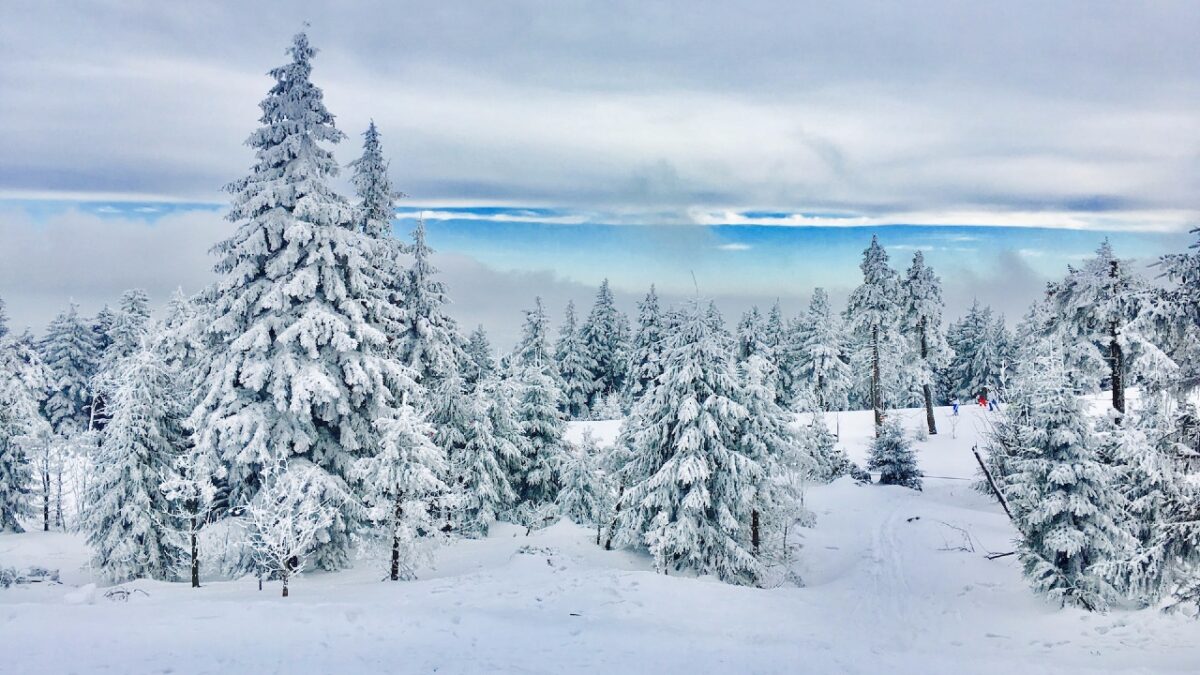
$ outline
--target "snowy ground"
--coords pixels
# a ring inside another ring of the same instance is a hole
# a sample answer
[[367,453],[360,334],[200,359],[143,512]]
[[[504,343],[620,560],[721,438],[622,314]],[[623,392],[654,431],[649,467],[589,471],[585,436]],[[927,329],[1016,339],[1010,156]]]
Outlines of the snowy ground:
[[[604,552],[594,545],[594,532],[564,522],[528,537],[518,528],[500,525],[489,540],[457,543],[440,551],[436,566],[413,583],[382,583],[378,568],[365,562],[351,572],[306,575],[294,583],[292,598],[280,599],[273,584],[260,594],[253,581],[212,582],[201,589],[143,581],[126,586],[146,591],[123,603],[110,601],[82,567],[86,554],[78,536],[59,534],[0,535],[0,565],[61,567],[64,586],[21,586],[0,591],[0,672],[257,673],[443,672],[878,673],[1200,672],[1200,623],[1147,611],[1095,615],[1048,606],[1028,591],[1014,557],[988,561],[986,552],[1011,550],[1013,533],[998,506],[970,488],[975,466],[970,450],[989,415],[976,407],[965,407],[952,437],[949,410],[938,410],[940,435],[918,446],[926,479],[924,492],[843,481],[809,490],[809,506],[819,515],[816,527],[803,533],[803,553],[797,567],[807,586],[760,589],[732,587],[709,580],[656,576],[644,557],[626,552]],[[870,412],[830,415],[852,457],[861,461],[871,434]],[[605,441],[616,435],[616,422],[574,424],[576,437],[588,425]],[[908,410],[906,428],[915,429],[920,413]]]

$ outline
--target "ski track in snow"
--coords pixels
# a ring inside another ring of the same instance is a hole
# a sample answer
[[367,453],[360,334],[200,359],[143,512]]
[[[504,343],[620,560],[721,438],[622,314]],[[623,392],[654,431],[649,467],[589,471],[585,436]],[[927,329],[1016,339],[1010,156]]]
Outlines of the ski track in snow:
[[[457,542],[438,551],[436,564],[414,582],[381,583],[381,566],[368,560],[343,573],[310,573],[294,581],[292,598],[280,599],[272,582],[260,594],[253,579],[210,582],[203,589],[141,580],[125,586],[146,591],[121,604],[106,600],[85,566],[87,553],[79,536],[59,533],[0,534],[0,566],[42,565],[61,568],[65,585],[0,589],[0,673],[343,673],[358,672],[441,673],[838,673],[1144,673],[1200,671],[1199,627],[1194,620],[1147,611],[1094,615],[1049,605],[1029,592],[1015,557],[986,561],[985,552],[1012,550],[1013,531],[995,502],[970,488],[976,469],[970,451],[989,414],[967,405],[952,439],[948,409],[937,410],[941,434],[917,445],[926,490],[858,485],[847,479],[809,489],[807,500],[818,524],[800,534],[802,548],[794,569],[807,586],[757,589],[652,573],[648,557],[627,551],[605,552],[594,544],[594,531],[563,522],[527,537],[522,528],[499,524],[487,540]],[[861,462],[872,434],[869,411],[830,415],[851,458]],[[571,439],[590,426],[603,443],[616,437],[617,422],[573,423]],[[904,411],[906,430],[921,422],[921,411]],[[968,544],[954,526],[969,531],[974,552],[955,550]]]

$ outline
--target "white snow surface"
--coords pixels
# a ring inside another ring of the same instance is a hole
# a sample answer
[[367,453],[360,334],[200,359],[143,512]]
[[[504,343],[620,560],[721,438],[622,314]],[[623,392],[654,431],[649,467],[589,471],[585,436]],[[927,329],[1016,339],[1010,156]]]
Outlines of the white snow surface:
[[[259,593],[255,580],[208,582],[198,591],[183,583],[134,582],[123,587],[139,590],[123,603],[105,598],[106,587],[84,567],[88,552],[77,535],[38,532],[0,535],[0,566],[61,568],[63,585],[22,585],[0,591],[0,673],[416,673],[998,673],[1197,672],[1200,668],[1200,623],[1150,610],[1093,614],[1052,606],[1030,593],[1014,556],[987,561],[986,552],[1012,551],[1014,532],[994,500],[971,489],[976,467],[970,449],[986,426],[989,412],[965,405],[953,434],[949,409],[937,409],[940,434],[915,444],[925,476],[924,492],[840,480],[808,490],[808,504],[818,517],[815,527],[800,533],[803,547],[795,569],[806,585],[758,589],[653,573],[648,557],[627,551],[605,552],[594,544],[594,531],[564,521],[528,536],[518,527],[498,524],[487,540],[457,542],[442,548],[415,582],[384,582],[381,565],[366,559],[346,573],[309,573],[292,581],[292,598],[280,599],[276,582]],[[829,414],[829,423],[852,458],[861,463],[872,435],[870,411]],[[567,437],[577,440],[587,426],[606,444],[616,436],[620,422],[574,423]],[[906,430],[915,430],[923,411],[903,411]]]

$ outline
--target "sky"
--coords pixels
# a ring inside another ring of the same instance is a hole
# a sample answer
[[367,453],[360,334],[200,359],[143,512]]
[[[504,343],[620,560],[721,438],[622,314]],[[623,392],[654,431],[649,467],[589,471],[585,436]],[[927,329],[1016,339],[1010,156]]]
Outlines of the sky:
[[222,187],[245,173],[253,158],[243,142],[256,125],[257,107],[292,35],[306,22],[318,53],[313,76],[349,139],[335,149],[340,162],[352,161],[369,119],[380,125],[394,183],[406,193],[395,227],[402,237],[417,213],[425,213],[459,319],[468,326],[483,322],[506,347],[534,295],[542,294],[556,313],[570,298],[586,306],[600,279],[609,278],[627,310],[652,282],[673,299],[698,291],[716,297],[729,314],[778,300],[792,314],[819,284],[842,298],[854,282],[858,255],[876,233],[901,268],[920,247],[943,278],[951,316],[977,299],[1017,316],[1046,282],[1110,237],[1119,253],[1140,263],[1187,245],[1200,216],[1200,2],[654,2],[348,2],[51,3],[10,0],[0,5],[0,205],[0,290],[15,324],[39,329],[72,298],[89,312],[135,285],[161,300],[176,286],[192,292],[210,280],[208,248],[229,232]]

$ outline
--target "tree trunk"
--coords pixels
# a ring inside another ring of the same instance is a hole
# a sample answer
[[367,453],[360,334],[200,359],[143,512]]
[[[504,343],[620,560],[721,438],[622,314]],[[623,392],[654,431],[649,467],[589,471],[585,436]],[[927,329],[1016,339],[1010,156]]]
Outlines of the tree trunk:
[[[929,435],[936,435],[937,431],[932,402],[932,387],[927,383],[923,385],[923,393],[926,412],[926,418]],[[928,345],[926,325],[926,321],[923,316],[919,325],[920,335],[921,359],[924,364],[928,367]]]
[[620,512],[622,504],[621,500],[625,490],[625,486],[623,482],[619,482],[619,486],[618,495],[615,506],[612,521],[610,524],[608,534],[604,546],[604,550],[611,550],[616,522]]
[[287,565],[286,563],[281,571],[282,591],[282,597],[289,597],[289,588],[290,560]]
[[62,507],[63,493],[63,484],[62,480],[63,468],[61,462],[55,471],[55,525],[61,530],[65,530]]
[[883,422],[880,357],[879,344],[879,327],[875,325],[872,329],[872,369],[871,392],[871,399],[877,438]]
[[1117,339],[1116,325],[1114,321],[1111,331],[1110,352],[1112,391],[1112,407],[1124,415],[1126,409],[1123,372],[1124,368],[1124,355]]
[[191,568],[191,587],[196,588],[200,587],[199,574],[198,541],[197,530],[197,518],[194,513],[191,517],[190,542]]
[[48,467],[43,467],[42,476],[43,498],[43,514],[44,532],[50,532],[50,488],[51,486],[50,475]]
[[759,555],[760,547],[760,515],[758,509],[753,509],[751,517],[751,540],[753,553],[756,557]]
[[400,550],[400,538],[398,533],[398,529],[402,518],[402,496],[397,494],[394,507],[393,536],[391,555],[390,580],[395,581],[399,580]]
[[817,402],[818,410],[825,412],[826,410],[824,399],[824,374],[822,373],[817,376]]

